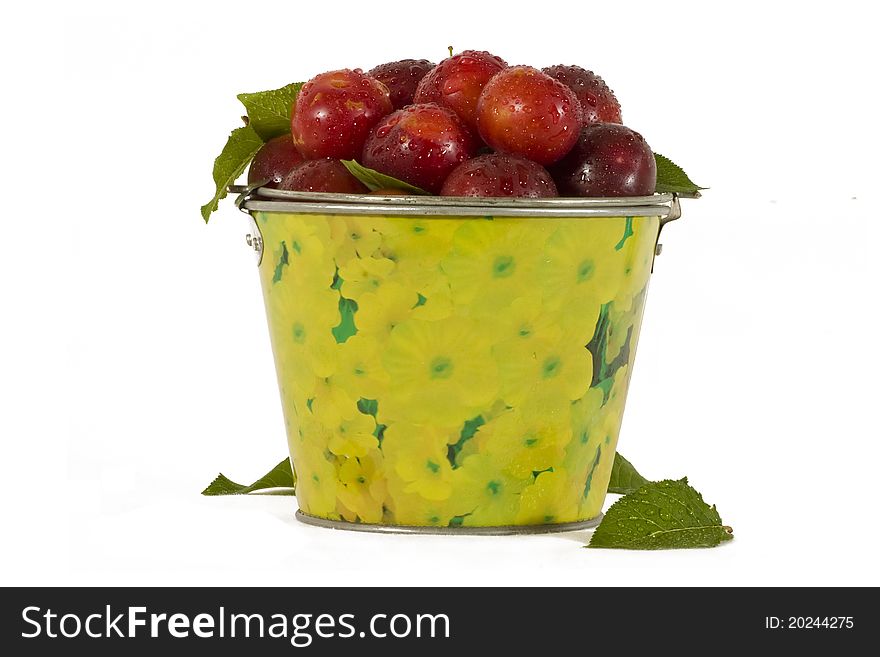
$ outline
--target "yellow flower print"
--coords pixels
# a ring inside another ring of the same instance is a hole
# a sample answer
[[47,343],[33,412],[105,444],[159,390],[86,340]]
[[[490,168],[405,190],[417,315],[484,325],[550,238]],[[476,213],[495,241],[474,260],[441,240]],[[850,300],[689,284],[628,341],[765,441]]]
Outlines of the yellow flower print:
[[[308,401],[312,396],[313,389],[307,392],[308,382],[292,382],[281,379],[279,383],[284,414],[285,424],[288,436],[295,436],[299,435],[304,418],[311,415],[308,409]],[[308,381],[313,381],[315,377],[309,377]]]
[[446,278],[438,266],[429,281],[417,288],[419,292],[421,304],[415,307],[412,314],[412,318],[432,321],[448,318],[453,314],[454,308],[451,290]]
[[439,262],[448,252],[452,243],[453,235],[462,221],[451,218],[442,218],[390,217],[384,219],[378,228],[383,237],[382,253],[388,257],[402,263],[407,261],[427,268]]
[[262,261],[259,268],[260,276],[265,298],[268,299],[271,292],[271,287],[281,279],[289,266],[289,257],[286,244],[281,241],[271,242],[265,241],[263,247]]
[[480,433],[484,435],[485,452],[490,455],[503,471],[516,478],[525,479],[533,474],[556,466],[561,462],[565,448],[571,437],[570,427],[554,418],[526,422],[517,408],[501,415],[480,429]]
[[326,289],[332,286],[336,272],[336,264],[328,251],[322,257],[306,257],[298,258],[294,266],[284,274],[287,283],[292,284],[295,293],[301,297],[309,295],[313,290]]
[[539,292],[535,291],[514,300],[510,306],[487,321],[496,344],[501,350],[534,345],[539,342],[552,342],[561,338],[562,330],[558,324],[558,316],[546,312],[542,306]]
[[404,490],[406,484],[392,472],[386,475],[387,479],[388,493],[384,503],[389,512],[384,522],[396,525],[446,527],[453,517],[462,513],[453,508],[454,501],[451,497],[441,500],[430,500],[413,493],[409,493]]
[[582,398],[571,404],[570,409],[570,418],[572,434],[572,439],[566,448],[565,467],[575,476],[581,475],[585,477],[598,446],[604,444],[606,435],[603,429],[603,424],[606,413],[602,407],[604,400],[604,392],[599,388],[590,388]]
[[375,420],[370,416],[358,412],[348,417],[341,417],[336,424],[328,427],[332,433],[328,446],[329,450],[335,455],[356,458],[363,457],[379,446],[377,438],[373,435],[376,427]]
[[585,346],[561,341],[535,340],[533,344],[504,343],[496,346],[492,351],[498,365],[501,382],[501,395],[507,404],[513,406],[520,404],[537,389],[551,388],[561,398],[572,400],[580,398],[590,386],[593,371],[592,356]]
[[335,467],[326,457],[323,446],[316,440],[306,440],[301,443],[293,453],[297,476],[297,482],[296,493],[299,504],[305,513],[321,517],[338,517],[337,510],[337,479]]
[[516,524],[553,524],[577,521],[578,517],[578,500],[577,489],[564,471],[560,469],[541,473],[535,480],[533,484],[524,489],[520,497],[520,507],[516,517]]
[[600,443],[593,451],[586,461],[588,465],[585,476],[581,475],[573,481],[579,490],[579,514],[581,518],[592,518],[598,515],[600,511],[605,498],[613,464],[615,450],[609,446]]
[[528,425],[540,424],[566,427],[570,425],[572,404],[564,395],[560,395],[557,388],[546,386],[534,388],[523,402],[516,407],[522,417],[524,423]]
[[496,219],[491,221],[485,220],[473,220],[462,225],[455,234],[452,253],[441,262],[441,267],[448,277],[454,302],[460,306],[467,306],[470,315],[476,317],[491,317],[501,310],[509,307],[514,300],[533,288],[542,244],[535,244],[534,235],[513,219]]
[[573,424],[589,424],[586,442],[576,437],[571,444],[580,447],[577,453],[566,454],[566,463],[575,468],[573,476],[581,488],[580,516],[585,518],[595,516],[601,509],[610,476],[623,413],[623,408],[628,382],[628,368],[624,365],[615,376],[608,395],[600,409],[596,411],[598,389],[591,389],[590,394],[573,407]]
[[495,398],[498,387],[497,369],[491,354],[491,336],[485,335],[477,324],[459,316],[433,322],[411,319],[399,324],[393,329],[384,351],[383,360],[391,381],[387,394],[380,402],[383,416],[418,423],[426,422],[443,427],[459,427]]
[[648,282],[653,264],[656,245],[656,235],[658,219],[654,217],[634,217],[631,221],[632,234],[628,239],[624,240],[620,250],[624,260],[624,277],[615,304],[622,310],[629,308],[631,299],[642,291]]
[[380,287],[377,291],[364,294],[358,303],[357,320],[359,335],[367,336],[383,343],[388,337],[395,326],[409,317],[419,300],[419,295],[415,290],[404,286],[396,282],[390,281]]
[[469,526],[493,526],[510,524],[517,511],[520,492],[529,484],[529,479],[518,479],[503,472],[492,458],[485,454],[474,454],[464,459],[461,466],[453,471],[453,476],[456,499],[466,511],[462,523]]
[[[260,218],[266,248],[261,272],[291,452],[299,480],[298,497],[305,513],[355,522],[428,526],[557,523],[593,517],[600,511],[614,455],[628,382],[627,366],[593,388],[593,356],[586,348],[595,333],[602,307],[607,304],[601,377],[615,370],[630,327],[637,331],[653,250],[657,218],[561,218],[538,222],[462,218],[303,216],[292,214]],[[348,324],[337,343],[341,297],[357,301],[353,332]],[[330,289],[337,272],[341,289]]]
[[330,428],[336,426],[344,420],[353,418],[358,414],[357,405],[358,398],[340,386],[334,384],[331,377],[316,379],[313,391],[307,405],[312,415],[325,427]]
[[377,449],[363,458],[348,458],[338,467],[338,494],[341,516],[350,522],[380,523],[383,518],[383,501],[387,493],[387,486],[382,469],[382,455]]
[[571,343],[584,346],[590,342],[595,332],[601,311],[601,305],[596,298],[588,295],[574,296],[562,307],[558,323],[562,333],[562,340]]
[[332,282],[332,277],[335,271],[332,255],[325,247],[329,239],[329,230],[324,217],[309,217],[295,222],[267,221],[262,214],[260,224],[264,243],[263,248],[264,252],[260,270],[264,290],[268,295],[274,285],[287,278],[297,277],[302,278],[306,276],[320,287],[328,287]]
[[573,435],[572,445],[585,444],[593,440],[591,428],[599,423],[604,414],[602,409],[605,395],[601,388],[590,388],[582,398],[572,403],[570,416]]
[[416,494],[430,500],[443,500],[448,498],[452,491],[452,468],[447,457],[449,434],[434,427],[421,426],[399,422],[388,426],[385,432],[382,445],[382,450],[389,465],[397,476],[405,483],[404,492]]
[[376,221],[368,217],[329,216],[328,221],[331,239],[334,249],[335,261],[340,267],[357,257],[368,258],[374,255],[381,245],[381,236],[374,228]]
[[633,337],[629,338],[631,347],[630,351],[631,355],[636,343],[644,305],[641,301],[630,297],[628,309],[620,311],[617,303],[612,304],[609,310],[605,356],[606,363],[611,364],[619,355],[631,332]]
[[443,275],[439,268],[439,264],[434,264],[430,265],[417,260],[410,260],[405,258],[394,260],[395,268],[392,274],[389,278],[389,282],[395,282],[405,287],[419,291],[423,288],[434,283]]
[[604,430],[607,434],[606,441],[613,448],[615,447],[622,420],[627,391],[629,383],[628,366],[622,366],[614,375],[613,383],[603,407],[604,415]]
[[298,413],[295,431],[288,432],[288,444],[292,453],[297,454],[304,448],[303,445],[307,442],[315,444],[326,445],[330,437],[330,431],[306,408]]
[[319,287],[329,287],[332,283],[335,267],[331,253],[328,248],[330,243],[330,229],[324,216],[308,216],[297,222],[288,224],[279,234],[285,245],[288,264],[285,271],[280,271],[281,277],[293,277],[307,284],[313,284]]
[[[615,450],[622,419],[626,392],[628,384],[628,366],[620,367],[615,375],[607,399],[601,388],[591,388],[586,395],[571,406],[572,429],[574,438],[569,446],[572,453],[567,458],[568,462],[576,461],[582,464],[593,458],[592,455],[599,446],[604,450]],[[576,450],[582,450],[575,455]]]
[[573,300],[585,298],[595,305],[600,305],[613,299],[617,293],[624,265],[623,257],[615,248],[621,237],[623,224],[619,218],[589,218],[589,230],[576,223],[569,222],[563,225],[547,240],[544,257],[540,271],[540,280],[545,304],[551,309],[569,305]]
[[395,265],[393,261],[385,258],[371,258],[355,258],[339,268],[339,275],[343,281],[341,291],[344,297],[358,301],[364,294],[377,292],[393,270]]
[[[295,222],[288,222],[279,234],[288,242],[288,247],[291,251],[291,258],[302,257],[324,252],[324,246],[330,242],[330,229],[327,215],[303,215]],[[311,249],[316,249],[315,253],[311,253]]]
[[319,377],[329,376],[334,368],[336,344],[331,331],[339,322],[339,294],[328,288],[311,289],[305,298],[299,297],[292,292],[290,284],[285,283],[274,287],[267,300],[268,310],[273,319],[270,327],[273,347],[276,355],[284,364],[291,365],[298,376],[310,372]]
[[344,391],[349,398],[356,400],[361,398],[374,399],[382,396],[391,378],[385,370],[380,357],[380,343],[372,337],[366,337],[359,333],[349,339],[345,343],[338,345],[337,362],[335,371],[329,379],[329,384]]

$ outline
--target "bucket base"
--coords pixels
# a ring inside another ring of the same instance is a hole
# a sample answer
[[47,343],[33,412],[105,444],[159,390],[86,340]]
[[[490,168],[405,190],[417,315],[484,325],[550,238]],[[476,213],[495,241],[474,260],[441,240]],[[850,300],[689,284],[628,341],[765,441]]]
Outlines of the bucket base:
[[305,524],[332,529],[374,533],[446,535],[494,536],[539,534],[568,532],[596,528],[604,515],[600,513],[597,517],[583,521],[553,524],[531,525],[512,525],[488,527],[445,527],[394,525],[386,525],[355,523],[339,520],[330,520],[309,515],[299,510],[295,513],[297,520]]

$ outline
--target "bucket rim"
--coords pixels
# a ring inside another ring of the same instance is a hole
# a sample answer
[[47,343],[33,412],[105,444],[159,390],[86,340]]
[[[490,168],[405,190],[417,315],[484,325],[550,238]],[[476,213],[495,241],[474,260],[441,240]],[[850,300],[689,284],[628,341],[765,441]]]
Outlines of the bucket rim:
[[229,191],[240,193],[237,204],[243,211],[314,214],[350,214],[361,215],[478,216],[527,217],[537,219],[543,217],[589,217],[650,216],[670,220],[677,211],[677,196],[670,193],[658,193],[648,196],[587,198],[558,197],[552,198],[484,198],[421,196],[396,196],[303,192],[260,187],[231,187]]

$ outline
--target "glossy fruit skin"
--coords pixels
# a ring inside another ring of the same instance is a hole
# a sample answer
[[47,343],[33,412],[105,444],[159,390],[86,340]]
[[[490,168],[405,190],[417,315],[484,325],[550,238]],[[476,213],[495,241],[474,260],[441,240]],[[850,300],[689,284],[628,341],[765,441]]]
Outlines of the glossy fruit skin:
[[306,159],[334,158],[341,159],[355,159],[359,154],[369,131],[381,118],[393,110],[388,89],[382,83],[358,70],[345,69],[323,73],[313,78],[302,87],[291,118],[291,132],[297,148]]
[[573,65],[555,65],[541,70],[572,89],[580,102],[583,112],[583,125],[599,122],[622,123],[620,104],[612,91],[601,77],[581,67]]
[[270,139],[256,153],[250,165],[248,172],[248,185],[267,180],[266,187],[277,187],[293,167],[303,162],[303,158],[296,148],[290,135],[286,134]]
[[534,68],[526,66],[515,66],[503,70],[491,79],[484,88],[477,105],[477,119],[479,134],[488,145],[497,151],[523,156],[545,166],[561,159],[577,142],[582,120],[581,106],[573,91],[560,82]]
[[476,116],[478,99],[486,83],[496,74],[508,66],[501,58],[484,51],[467,50],[444,60],[425,76],[419,84],[415,94],[414,103],[435,103],[453,110],[476,135],[477,129]]
[[442,196],[473,197],[518,197],[541,198],[558,196],[557,188],[550,174],[543,167],[536,163],[521,157],[503,154],[486,154],[466,161],[453,170],[446,180],[440,192]]
[[293,168],[278,187],[283,190],[359,194],[365,193],[369,190],[348,171],[338,159],[321,159],[307,161]]
[[382,64],[370,70],[367,74],[383,83],[389,90],[392,104],[394,109],[400,109],[414,102],[414,97],[417,86],[427,73],[435,67],[434,63],[424,59],[406,59]]
[[640,134],[625,126],[611,123],[596,123],[583,128],[577,144],[565,158],[550,169],[561,195],[591,197],[646,196],[654,193],[656,182],[656,165],[652,150]]
[[367,139],[360,162],[366,166],[434,193],[438,193],[445,179],[454,168],[475,154],[478,142],[452,111],[435,104],[414,104],[397,111],[386,117],[375,126]]

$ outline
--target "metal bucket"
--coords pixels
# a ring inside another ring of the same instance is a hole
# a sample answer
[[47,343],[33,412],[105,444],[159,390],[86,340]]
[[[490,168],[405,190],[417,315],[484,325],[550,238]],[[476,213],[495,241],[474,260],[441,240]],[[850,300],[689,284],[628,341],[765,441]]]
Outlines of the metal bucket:
[[659,232],[663,224],[680,216],[677,199],[670,195],[612,199],[473,199],[315,194],[259,189],[243,194],[238,205],[254,219],[249,241],[260,254],[259,268],[297,488],[300,520],[314,524],[359,530],[494,534],[557,531],[589,527],[600,517],[614,457]]

